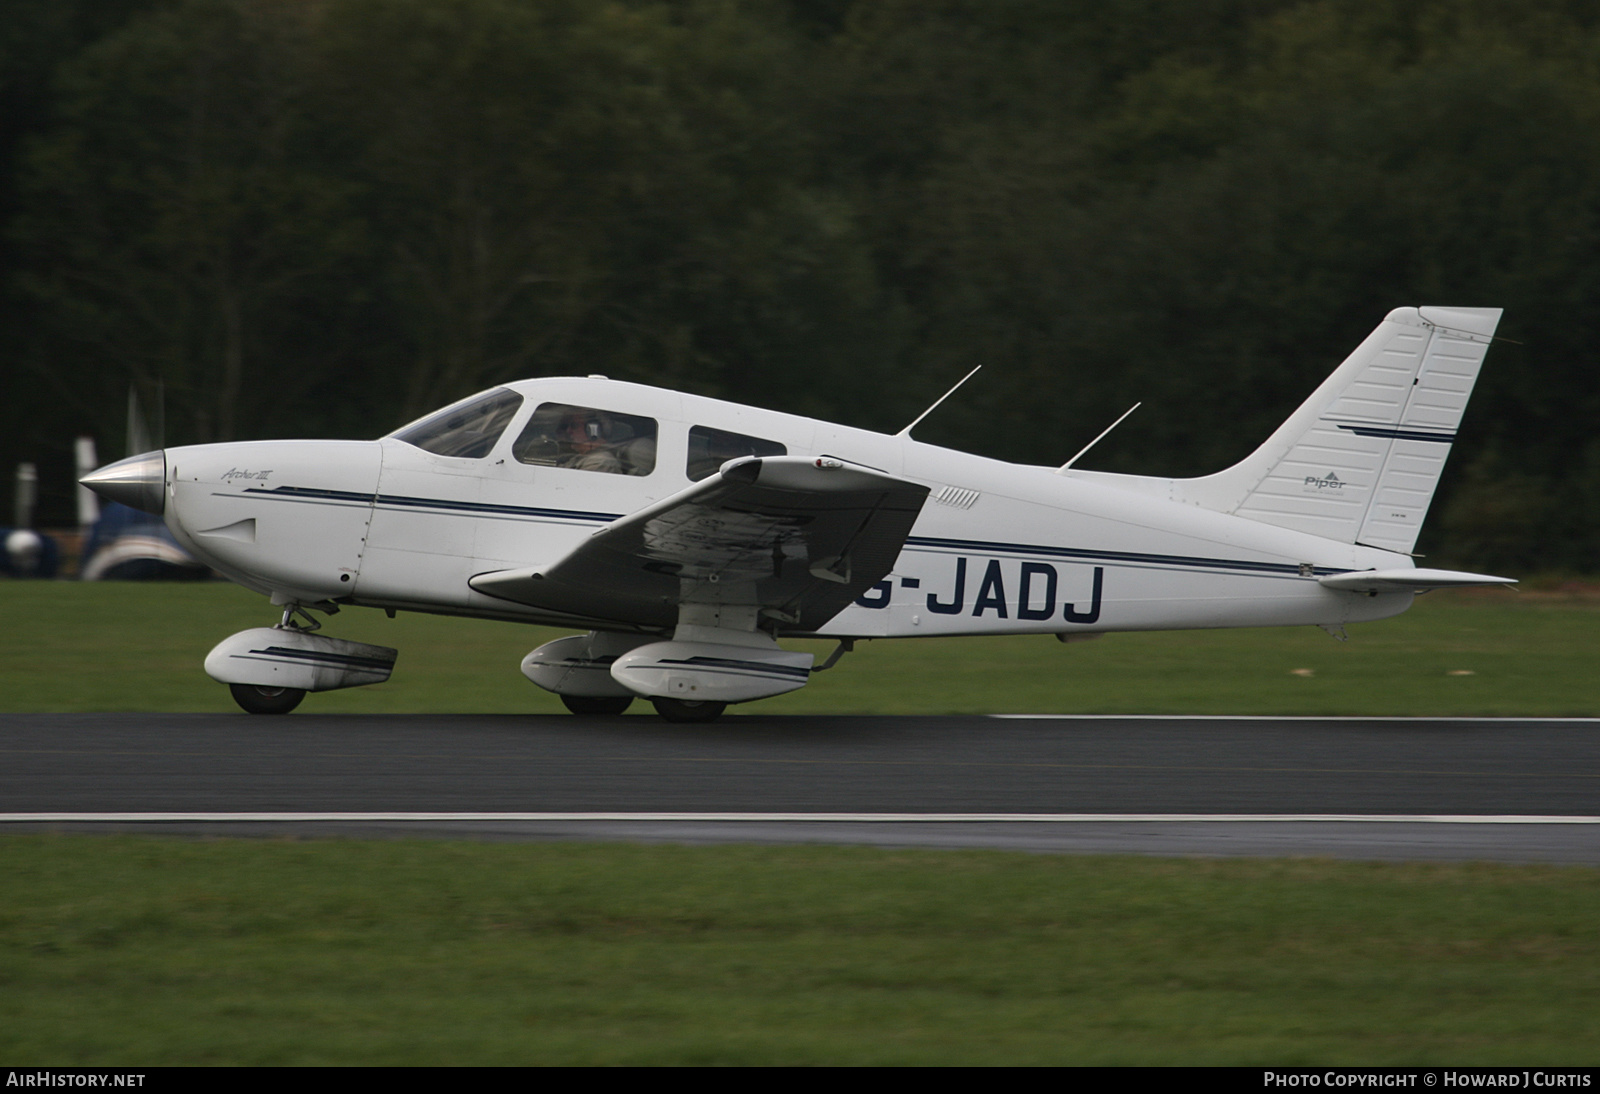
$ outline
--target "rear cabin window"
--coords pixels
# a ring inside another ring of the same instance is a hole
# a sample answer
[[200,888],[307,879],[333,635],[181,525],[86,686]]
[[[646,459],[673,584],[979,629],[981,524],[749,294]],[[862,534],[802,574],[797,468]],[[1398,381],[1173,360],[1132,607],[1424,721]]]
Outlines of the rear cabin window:
[[786,446],[777,442],[702,426],[695,426],[690,429],[686,472],[691,481],[698,481],[712,475],[727,461],[746,456],[770,457],[787,455]]
[[460,458],[481,458],[488,455],[523,402],[523,396],[502,387],[465,403],[446,408],[395,434],[395,438],[437,455]]
[[561,467],[594,472],[640,476],[649,475],[655,468],[658,427],[655,419],[569,404],[545,403],[537,408],[513,446],[515,458],[525,464]]

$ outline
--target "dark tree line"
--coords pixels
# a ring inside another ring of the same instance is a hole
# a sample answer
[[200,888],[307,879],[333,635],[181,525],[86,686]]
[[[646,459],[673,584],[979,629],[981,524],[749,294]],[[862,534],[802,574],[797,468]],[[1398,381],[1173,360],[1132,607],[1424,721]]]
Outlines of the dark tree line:
[[78,431],[120,456],[128,386],[164,399],[167,443],[288,435],[374,436],[434,406],[511,377],[600,372],[893,431],[975,364],[988,366],[918,436],[1009,459],[1059,463],[1136,399],[1146,402],[1084,465],[1161,474],[1205,474],[1250,450],[1394,305],[1432,303],[1506,307],[1502,327],[1422,546],[1436,563],[1595,570],[1600,542],[1600,392],[1590,361],[1600,342],[1600,22],[1586,3],[1542,0],[1121,0],[1078,6],[1047,0],[672,0],[15,0],[0,33],[0,323],[0,458],[44,463],[46,519],[70,520],[68,445]]

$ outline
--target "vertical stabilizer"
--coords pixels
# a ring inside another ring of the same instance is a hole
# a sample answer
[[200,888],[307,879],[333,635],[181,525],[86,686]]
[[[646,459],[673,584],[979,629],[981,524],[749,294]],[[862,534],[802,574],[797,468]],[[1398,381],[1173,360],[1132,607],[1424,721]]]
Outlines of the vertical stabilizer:
[[1502,310],[1424,307],[1396,309],[1256,452],[1225,472],[1173,483],[1175,495],[1194,504],[1331,539],[1405,553],[1412,550]]

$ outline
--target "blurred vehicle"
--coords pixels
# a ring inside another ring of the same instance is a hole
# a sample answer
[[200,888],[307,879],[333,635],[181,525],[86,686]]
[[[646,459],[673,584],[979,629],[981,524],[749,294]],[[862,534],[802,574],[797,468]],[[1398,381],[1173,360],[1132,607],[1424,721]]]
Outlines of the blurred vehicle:
[[108,502],[103,507],[99,519],[92,525],[83,545],[79,573],[80,580],[197,580],[211,577],[211,571],[191,557],[176,541],[161,519],[115,502]]

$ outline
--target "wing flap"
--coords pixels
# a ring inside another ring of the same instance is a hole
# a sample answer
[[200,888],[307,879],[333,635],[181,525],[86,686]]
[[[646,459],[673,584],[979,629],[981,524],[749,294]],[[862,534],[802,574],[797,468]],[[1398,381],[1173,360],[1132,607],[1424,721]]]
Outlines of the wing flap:
[[470,586],[485,594],[574,615],[647,626],[671,626],[677,622],[679,604],[696,602],[753,608],[799,632],[817,629],[890,572],[926,498],[928,488],[833,458],[771,457],[733,461],[713,476],[669,498],[605,526],[567,556],[547,566],[477,575]]

